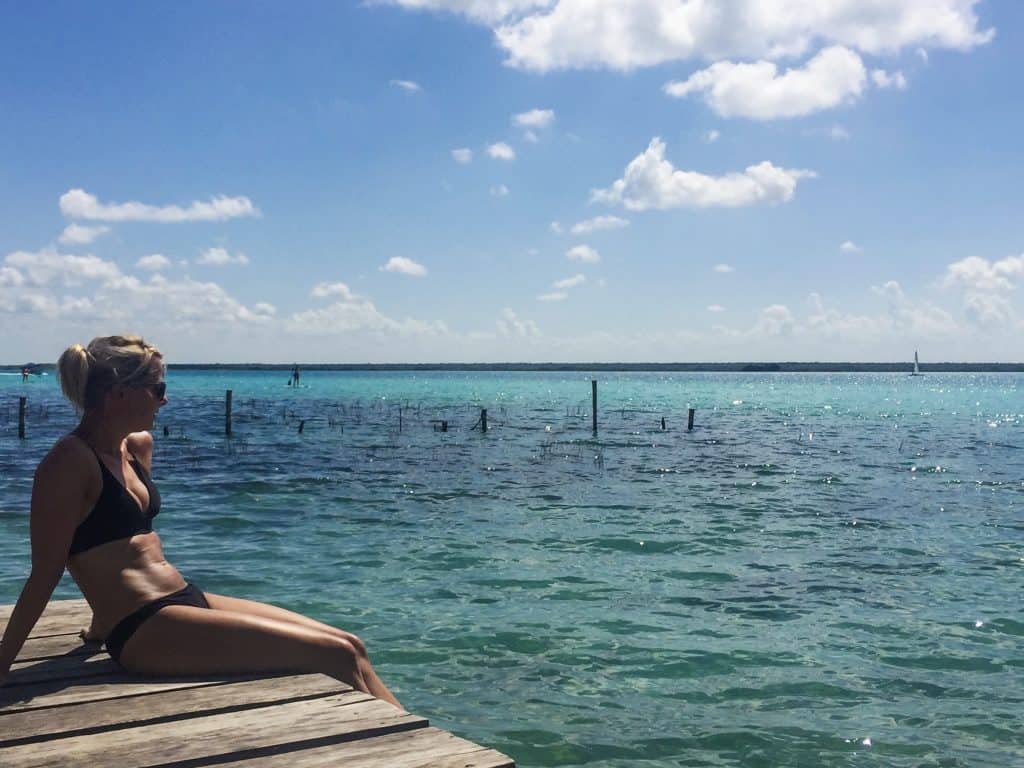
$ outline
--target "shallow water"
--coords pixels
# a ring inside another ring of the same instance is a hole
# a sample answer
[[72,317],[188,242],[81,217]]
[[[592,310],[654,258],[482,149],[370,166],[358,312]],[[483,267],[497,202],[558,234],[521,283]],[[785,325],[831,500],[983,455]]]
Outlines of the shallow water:
[[[303,389],[286,388],[287,372],[170,371],[168,404],[157,419],[154,475],[165,503],[157,524],[169,558],[204,589],[272,601],[356,631],[367,641],[379,670],[406,706],[444,728],[509,753],[522,766],[964,766],[1024,764],[1024,617],[1019,596],[1024,590],[1024,375],[600,374],[599,434],[590,431],[590,376],[574,373],[303,373]],[[33,468],[55,438],[75,424],[50,375],[23,385],[18,377],[0,376],[0,603],[14,603],[28,567],[27,510]],[[29,395],[28,440],[16,439],[17,395]],[[224,389],[234,389],[234,438],[223,437]],[[487,407],[490,431],[470,430]],[[696,407],[696,429],[686,431],[686,407]],[[78,596],[66,578],[57,596]]]

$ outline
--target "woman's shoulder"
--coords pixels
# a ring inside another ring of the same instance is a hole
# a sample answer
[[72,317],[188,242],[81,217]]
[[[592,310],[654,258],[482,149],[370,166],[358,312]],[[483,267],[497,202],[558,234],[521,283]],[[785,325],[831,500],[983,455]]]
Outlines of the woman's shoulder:
[[153,447],[153,438],[150,432],[146,431],[131,433],[125,438],[125,447],[130,454],[134,456],[148,468],[151,462]]
[[91,477],[98,469],[96,456],[86,442],[76,435],[70,433],[58,440],[40,462],[37,473],[56,473],[65,477],[69,475],[74,476]]

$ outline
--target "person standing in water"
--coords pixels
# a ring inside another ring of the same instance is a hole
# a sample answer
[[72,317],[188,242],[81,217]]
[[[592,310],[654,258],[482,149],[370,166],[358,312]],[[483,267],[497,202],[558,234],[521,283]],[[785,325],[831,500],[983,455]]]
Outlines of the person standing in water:
[[205,592],[189,582],[166,559],[153,524],[162,502],[152,478],[153,439],[150,433],[157,411],[167,403],[164,360],[157,348],[136,336],[109,336],[66,349],[57,365],[62,391],[82,415],[79,425],[56,443],[35,470],[30,516],[31,570],[0,640],[0,685],[67,568],[94,612],[90,628],[82,634],[85,640],[102,640],[113,659],[132,673],[156,675],[212,675],[319,671],[400,707],[373,667],[362,639],[351,633],[272,605]]
[[294,386],[299,386],[300,378],[300,371],[299,366],[293,363],[292,376],[291,380]]

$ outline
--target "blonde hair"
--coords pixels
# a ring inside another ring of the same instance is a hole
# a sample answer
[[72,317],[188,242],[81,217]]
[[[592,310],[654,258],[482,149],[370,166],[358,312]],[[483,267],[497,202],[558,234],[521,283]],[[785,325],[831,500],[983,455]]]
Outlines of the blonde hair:
[[145,342],[141,337],[132,335],[116,335],[95,338],[85,347],[79,344],[72,345],[61,355],[57,363],[57,374],[63,393],[79,411],[90,410],[101,405],[105,396],[114,386],[141,383],[150,371],[150,364],[154,358],[162,359],[162,355],[156,347]]

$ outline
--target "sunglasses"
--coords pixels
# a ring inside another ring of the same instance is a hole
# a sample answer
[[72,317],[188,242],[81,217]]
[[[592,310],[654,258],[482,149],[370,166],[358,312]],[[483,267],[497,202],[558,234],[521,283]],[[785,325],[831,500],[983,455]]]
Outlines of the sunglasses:
[[149,389],[156,399],[163,399],[166,393],[166,381],[161,380],[150,386]]

